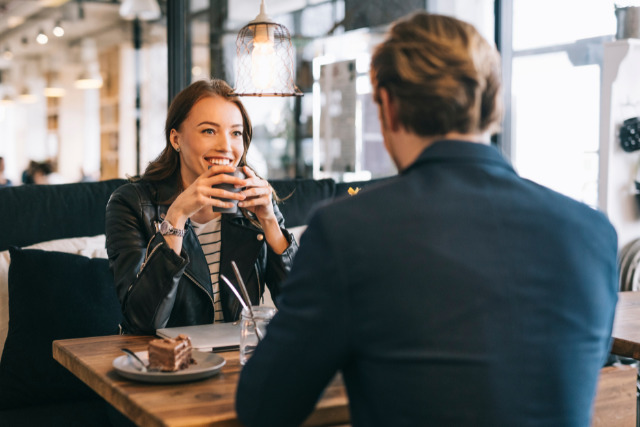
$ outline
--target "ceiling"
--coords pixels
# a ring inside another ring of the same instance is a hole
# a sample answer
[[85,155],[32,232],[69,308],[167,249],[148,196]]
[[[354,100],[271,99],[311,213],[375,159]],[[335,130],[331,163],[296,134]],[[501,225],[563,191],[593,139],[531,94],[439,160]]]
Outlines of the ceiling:
[[[120,0],[0,0],[0,69],[5,69],[18,62],[38,60],[56,55],[65,55],[68,48],[79,44],[84,37],[95,37],[112,30],[121,30],[122,37],[129,40],[130,23],[122,19],[118,13]],[[259,12],[260,0],[228,0],[229,7],[228,22],[230,27],[240,27],[254,18]],[[331,0],[266,0],[267,14],[274,16],[296,10],[302,9],[306,6],[325,2]],[[196,11],[208,8],[209,0],[190,0],[191,10]],[[57,38],[52,34],[52,30],[58,20],[65,30],[64,36]],[[36,42],[36,35],[42,30],[50,38],[47,44],[41,45]],[[14,55],[10,61],[3,57],[4,50],[10,50]],[[166,0],[159,0],[162,9],[166,12]],[[166,21],[162,17],[157,23],[164,26]],[[65,59],[58,56],[57,60]]]
[[[91,37],[107,30],[120,27],[126,24],[118,15],[118,3],[113,1],[43,0],[0,0],[0,68],[8,68],[15,62],[36,60],[54,55],[64,55],[68,48],[79,44],[84,37]],[[52,32],[56,22],[60,22],[65,31],[63,36],[59,38],[54,36]],[[41,45],[36,42],[36,36],[42,30],[49,38],[48,43]],[[13,58],[9,60],[3,55],[6,50],[10,50],[13,54]]]

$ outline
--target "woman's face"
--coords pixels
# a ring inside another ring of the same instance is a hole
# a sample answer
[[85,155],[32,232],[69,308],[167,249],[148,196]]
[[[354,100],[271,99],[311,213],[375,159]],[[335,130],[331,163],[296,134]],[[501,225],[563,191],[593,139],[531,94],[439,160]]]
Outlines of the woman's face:
[[211,165],[230,165],[237,166],[243,154],[243,120],[240,110],[234,103],[219,96],[203,98],[196,102],[178,130],[172,128],[170,140],[174,148],[180,147],[180,161],[182,181],[185,187],[189,185]]

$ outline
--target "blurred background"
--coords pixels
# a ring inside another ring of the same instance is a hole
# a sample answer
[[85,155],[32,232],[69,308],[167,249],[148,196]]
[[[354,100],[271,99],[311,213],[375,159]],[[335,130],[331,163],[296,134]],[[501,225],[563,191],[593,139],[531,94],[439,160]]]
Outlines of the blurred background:
[[[616,40],[616,8],[626,4],[607,0],[288,0],[266,0],[267,14],[290,31],[296,84],[303,97],[243,97],[256,129],[248,162],[266,178],[314,178],[331,177],[339,181],[361,180],[391,175],[396,173],[384,150],[368,77],[369,55],[391,21],[416,9],[457,16],[474,24],[489,41],[497,45],[503,56],[506,113],[502,133],[492,141],[503,151],[522,175],[596,207],[598,203],[603,46]],[[164,147],[164,120],[170,98],[189,82],[214,76],[235,84],[237,76],[237,38],[239,30],[258,15],[261,0],[145,0],[131,3],[153,4],[159,12],[151,16],[122,16],[123,0],[0,0],[0,155],[4,158],[5,174],[15,185],[23,182],[24,174],[34,162],[50,167],[47,182],[56,183],[124,177],[138,174]],[[640,96],[631,90],[619,106],[628,117],[640,115]]]

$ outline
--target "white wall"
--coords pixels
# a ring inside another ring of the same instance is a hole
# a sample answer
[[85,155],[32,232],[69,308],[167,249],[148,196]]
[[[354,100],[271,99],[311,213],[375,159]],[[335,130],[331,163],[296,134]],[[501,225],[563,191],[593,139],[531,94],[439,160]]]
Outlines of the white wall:
[[60,99],[58,128],[59,140],[58,172],[66,182],[78,181],[81,177],[81,170],[90,175],[100,170],[100,124],[99,89],[82,90],[74,87],[74,82],[81,69],[80,64],[68,64],[63,69],[61,76],[61,82],[67,93]]
[[640,115],[640,39],[626,39],[605,44],[602,77],[600,133],[599,208],[606,213],[618,232],[619,247],[623,247],[626,243],[640,237],[640,211],[636,197],[637,192],[634,186],[640,160],[640,151],[628,153],[621,149],[619,138],[619,129],[623,121],[631,117]]
[[5,157],[5,174],[16,184],[21,183],[21,173],[27,167],[30,160],[41,161],[46,160],[50,155],[47,143],[46,100],[43,94],[44,83],[43,79],[15,75],[10,84],[18,89],[13,91],[14,96],[24,87],[28,87],[31,92],[37,96],[34,103],[25,103],[16,99],[10,104],[0,105],[0,156]]

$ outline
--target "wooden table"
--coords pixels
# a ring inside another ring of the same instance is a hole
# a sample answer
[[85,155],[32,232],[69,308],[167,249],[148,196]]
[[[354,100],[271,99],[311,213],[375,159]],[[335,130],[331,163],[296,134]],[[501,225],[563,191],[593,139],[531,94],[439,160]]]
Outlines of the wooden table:
[[[180,384],[150,384],[131,381],[120,377],[112,367],[113,360],[123,354],[119,349],[126,347],[136,351],[145,351],[151,336],[109,336],[53,341],[53,357],[116,408],[138,425],[149,426],[239,426],[234,407],[236,389],[241,368],[238,351],[218,353],[228,361],[220,373],[208,379]],[[323,426],[349,423],[348,402],[341,378],[337,377],[327,388],[313,413],[304,424],[311,426]]]
[[617,355],[640,360],[640,292],[618,292],[618,304],[617,304],[612,335],[614,339],[611,352]]

